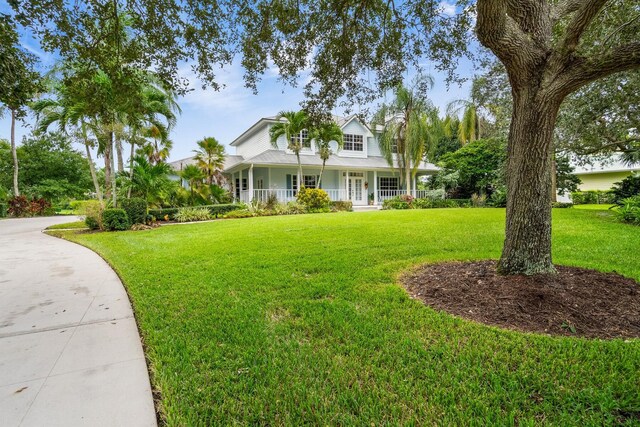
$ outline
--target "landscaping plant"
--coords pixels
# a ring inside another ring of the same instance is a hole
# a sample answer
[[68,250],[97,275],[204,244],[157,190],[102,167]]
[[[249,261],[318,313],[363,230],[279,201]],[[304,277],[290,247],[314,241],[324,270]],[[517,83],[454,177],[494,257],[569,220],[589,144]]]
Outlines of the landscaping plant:
[[205,207],[184,207],[178,209],[178,212],[174,215],[174,219],[178,222],[206,221],[207,220],[213,219],[213,217],[209,210]]
[[330,212],[331,201],[327,193],[323,189],[301,187],[296,196],[297,202],[305,206],[309,212]]
[[147,204],[146,200],[142,198],[135,197],[130,199],[125,199],[121,201],[121,206],[126,212],[128,217],[131,224],[145,224],[146,220],[147,212]]
[[119,231],[128,230],[131,225],[129,219],[125,210],[118,208],[112,208],[108,209],[105,209],[102,214],[102,221],[104,230],[109,231]]

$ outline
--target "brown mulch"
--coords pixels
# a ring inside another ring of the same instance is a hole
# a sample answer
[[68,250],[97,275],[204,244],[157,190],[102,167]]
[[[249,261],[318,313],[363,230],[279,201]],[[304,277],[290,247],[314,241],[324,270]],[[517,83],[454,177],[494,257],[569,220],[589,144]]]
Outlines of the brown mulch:
[[614,273],[605,273],[575,267],[557,266],[558,275],[518,276],[501,276],[496,273],[496,261],[475,262],[458,262],[424,265],[404,275],[400,280],[409,293],[429,306],[474,321],[510,329],[556,335],[595,338],[623,338],[640,337],[640,284],[633,280]]

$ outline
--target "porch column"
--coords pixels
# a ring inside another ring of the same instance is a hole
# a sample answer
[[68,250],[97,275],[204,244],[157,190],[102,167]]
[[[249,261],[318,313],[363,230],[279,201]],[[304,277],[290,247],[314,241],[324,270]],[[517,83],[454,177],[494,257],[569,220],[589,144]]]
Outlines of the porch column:
[[377,206],[378,204],[378,186],[377,171],[374,171],[374,206]]
[[270,189],[272,188],[271,171],[271,167],[269,167],[268,170],[268,183],[267,188]]
[[413,177],[413,197],[415,198],[417,195],[416,177],[416,175],[415,174]]
[[241,168],[238,172],[239,176],[239,181],[238,179],[239,187],[239,198],[241,202],[245,202],[243,199],[243,177],[242,170]]
[[248,182],[249,198],[249,202],[251,202],[254,197],[253,178],[253,164],[251,164],[248,171]]
[[345,183],[346,189],[346,200],[351,200],[350,185],[349,176],[349,172],[347,169],[346,174],[346,179]]

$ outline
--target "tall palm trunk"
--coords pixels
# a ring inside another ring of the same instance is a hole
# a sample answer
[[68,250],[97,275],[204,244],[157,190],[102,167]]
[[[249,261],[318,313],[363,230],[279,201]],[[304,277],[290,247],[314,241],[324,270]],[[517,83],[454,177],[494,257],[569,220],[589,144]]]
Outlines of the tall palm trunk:
[[[129,178],[132,183],[133,181],[134,169],[133,165],[134,161],[135,147],[135,137],[136,136],[132,135],[131,146],[129,164],[130,169]],[[127,194],[127,198],[130,199],[131,197],[132,188],[130,185]]]
[[298,165],[298,190],[300,190],[302,188],[303,184],[302,179],[303,181],[303,173],[301,164],[299,150],[296,154]]
[[316,186],[317,189],[321,188],[321,182],[324,170],[325,169],[326,159],[323,159],[323,161],[321,169],[318,180]]
[[97,198],[102,204],[103,198],[101,188],[97,178],[97,176],[94,163],[93,162],[91,154],[90,147],[85,139],[85,144],[87,159],[89,166],[92,179],[95,189]]
[[110,149],[112,153],[111,158],[111,167],[112,175],[111,173],[112,203],[112,207],[115,208],[117,207],[116,183],[115,163],[115,159],[113,155],[114,145],[115,147],[114,140],[115,135],[113,131],[111,131],[109,137],[109,141]]
[[118,167],[117,171],[121,173],[124,171],[124,166],[123,153],[122,142],[119,136],[115,135],[115,142],[117,158]]
[[112,173],[111,164],[112,166],[111,158],[112,154],[111,149],[107,141],[105,141],[105,145],[103,151],[104,160],[105,168],[105,199],[110,200],[112,196],[111,177]]
[[411,195],[411,172],[410,168],[408,164],[405,164],[405,169],[406,193],[407,195]]
[[19,164],[17,155],[17,151],[15,139],[15,110],[11,108],[11,136],[10,134],[11,142],[11,148],[13,160],[13,193],[15,197],[20,196],[18,181],[19,168]]

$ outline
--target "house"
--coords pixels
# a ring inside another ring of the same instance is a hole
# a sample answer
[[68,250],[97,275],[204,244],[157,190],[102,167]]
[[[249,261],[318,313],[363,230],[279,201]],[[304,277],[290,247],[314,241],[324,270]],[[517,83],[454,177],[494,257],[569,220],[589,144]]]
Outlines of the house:
[[582,182],[579,186],[579,191],[600,190],[608,190],[612,188],[614,183],[621,181],[634,172],[640,172],[640,164],[630,165],[624,163],[615,157],[612,161],[601,163],[596,163],[592,165],[576,167],[574,174],[578,176]]
[[[236,153],[227,156],[223,173],[236,200],[247,203],[255,200],[264,201],[274,196],[281,202],[294,201],[300,184],[308,187],[315,187],[321,170],[322,161],[316,151],[316,147],[305,130],[299,135],[304,147],[300,154],[303,173],[302,182],[298,184],[298,170],[296,155],[289,150],[284,136],[279,137],[276,149],[270,141],[269,129],[277,122],[275,117],[267,117],[259,120],[230,143]],[[378,143],[380,128],[373,130],[356,116],[333,117],[344,133],[344,148],[338,151],[334,145],[333,154],[327,161],[320,185],[333,201],[352,201],[354,206],[379,205],[386,199],[406,193],[406,189],[402,188],[397,166],[391,167],[382,155]],[[412,195],[419,197],[424,193],[416,189],[416,181],[421,176],[433,174],[438,169],[432,164],[421,162],[410,186]],[[193,157],[170,163],[175,170],[179,171],[186,165],[194,162]]]

